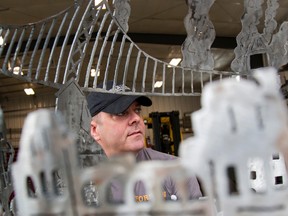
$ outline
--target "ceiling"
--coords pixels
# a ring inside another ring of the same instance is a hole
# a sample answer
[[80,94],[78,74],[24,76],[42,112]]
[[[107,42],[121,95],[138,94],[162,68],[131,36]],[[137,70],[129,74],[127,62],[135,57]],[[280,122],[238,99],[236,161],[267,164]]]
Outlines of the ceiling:
[[[183,21],[188,11],[185,0],[131,0],[131,14],[129,18],[129,29],[128,34],[132,39],[136,43],[145,51],[153,57],[169,61],[173,57],[181,57],[181,45],[186,37],[186,32]],[[215,61],[215,69],[219,70],[230,71],[230,64],[234,57],[234,49],[236,46],[236,37],[241,30],[241,17],[243,13],[244,0],[216,0],[212,6],[209,15],[216,32],[216,38],[212,46],[212,50]],[[74,4],[74,1],[70,0],[0,0],[0,24],[23,25],[40,21],[61,11]],[[0,74],[0,97],[12,97],[24,95],[23,88],[30,85],[36,88],[36,93],[40,94],[50,89],[42,85],[28,83]],[[288,0],[279,0],[279,8],[277,11],[276,19],[279,24],[288,20]],[[259,29],[263,29],[263,21],[258,25]]]

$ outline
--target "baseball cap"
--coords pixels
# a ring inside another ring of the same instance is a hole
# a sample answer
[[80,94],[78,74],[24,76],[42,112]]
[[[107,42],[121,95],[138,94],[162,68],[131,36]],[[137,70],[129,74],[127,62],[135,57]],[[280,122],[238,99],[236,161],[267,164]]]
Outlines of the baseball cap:
[[[127,92],[131,91],[130,88],[124,85],[115,85],[113,89],[113,81],[108,81],[106,84],[106,89],[112,92],[90,92],[87,97],[87,101],[89,110],[92,117],[99,113],[100,112],[104,112],[113,114],[117,114],[123,112],[135,101],[137,101],[140,105],[145,106],[151,106],[152,102],[148,97],[140,95],[133,95],[117,94],[117,92]],[[102,88],[103,88],[103,84],[102,84],[97,87]]]

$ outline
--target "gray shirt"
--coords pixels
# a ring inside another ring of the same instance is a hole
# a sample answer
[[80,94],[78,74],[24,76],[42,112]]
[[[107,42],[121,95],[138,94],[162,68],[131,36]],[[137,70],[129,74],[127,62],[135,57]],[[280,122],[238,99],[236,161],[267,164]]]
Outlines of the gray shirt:
[[[143,148],[136,156],[136,161],[138,162],[150,160],[172,160],[177,159],[177,157],[170,155],[148,148]],[[175,183],[171,178],[166,178],[163,184],[163,199],[169,200],[178,199],[178,194],[177,189]],[[187,180],[189,191],[189,199],[197,199],[202,196],[199,184],[195,176],[188,179]],[[149,195],[147,195],[145,188],[145,184],[140,181],[135,184],[134,194],[135,196],[135,201],[138,202],[149,201]],[[123,198],[123,189],[120,184],[113,183],[111,186],[113,202],[121,202]]]

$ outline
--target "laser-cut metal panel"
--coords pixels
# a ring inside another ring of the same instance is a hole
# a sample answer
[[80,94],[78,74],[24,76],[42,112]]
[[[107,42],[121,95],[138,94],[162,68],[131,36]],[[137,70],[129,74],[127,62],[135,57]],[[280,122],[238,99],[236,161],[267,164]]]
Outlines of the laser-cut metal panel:
[[208,70],[214,70],[214,61],[213,56],[210,49],[216,35],[215,30],[213,24],[209,19],[209,11],[215,0],[207,0],[203,1],[193,0],[187,0],[188,8],[188,13],[184,19],[184,23],[187,33],[187,37],[182,46],[183,61],[181,63],[183,67],[193,68],[199,70],[199,69]]
[[[278,69],[288,63],[287,56],[287,22],[279,23],[280,28],[278,32],[276,32],[278,24],[275,19],[279,5],[279,0],[245,0],[244,3],[245,10],[241,20],[242,25],[242,29],[236,38],[237,42],[237,46],[234,50],[235,58],[231,63],[231,67],[233,71],[241,73],[249,73],[253,67],[260,67],[258,66],[253,66],[253,57],[261,54],[264,64],[259,66],[272,66]],[[258,26],[262,17],[264,17],[264,29],[261,31]],[[263,8],[266,8],[265,13],[263,12]],[[265,62],[266,56],[267,58],[267,62]]]
[[[52,87],[59,88],[74,77],[83,91],[105,90],[105,86],[101,89],[96,89],[97,85],[108,80],[113,80],[131,87],[132,91],[128,94],[177,95],[200,95],[204,84],[209,82],[238,74],[245,76],[250,75],[251,63],[254,56],[268,56],[264,64],[278,68],[288,63],[286,49],[287,43],[285,23],[277,23],[275,18],[279,4],[278,0],[245,0],[245,12],[242,21],[243,27],[237,38],[237,46],[235,50],[235,58],[231,65],[232,71],[213,71],[214,64],[210,48],[215,36],[215,30],[208,16],[210,8],[215,2],[211,0],[199,1],[187,1],[188,12],[184,22],[187,32],[187,37],[183,44],[183,62],[181,67],[168,67],[168,63],[148,54],[132,41],[130,37],[126,34],[129,28],[128,23],[131,9],[129,0],[115,0],[113,4],[104,0],[95,6],[93,0],[87,1],[77,0],[71,8],[37,23],[20,26],[13,26],[1,25],[0,32],[4,39],[3,44],[0,48],[0,55],[1,73],[26,81],[40,83]],[[258,25],[263,19],[265,26],[263,31],[257,29]],[[154,84],[158,81],[163,81],[162,88],[155,88]],[[91,70],[95,72],[96,76],[91,76]],[[18,75],[12,72],[18,70]],[[105,6],[107,10],[100,10]]]
[[[114,161],[107,163],[101,164],[93,170],[93,168],[84,171],[81,180],[82,184],[88,180],[92,180],[99,190],[98,197],[104,197],[108,195],[105,192],[110,183],[119,185],[115,190],[119,189],[119,187],[123,189],[123,196],[120,202],[110,202],[105,199],[100,200],[99,206],[89,206],[89,208],[84,208],[82,213],[83,215],[90,214],[97,211],[99,215],[103,215],[110,214],[114,215],[123,214],[128,215],[132,214],[139,215],[145,214],[150,215],[177,215],[182,214],[194,216],[195,215],[214,215],[213,204],[207,200],[189,200],[187,192],[187,178],[194,173],[192,173],[181,166],[180,161],[166,161],[164,164],[163,161],[148,161],[137,164],[133,163],[127,163],[129,159],[128,155],[121,157],[119,161]],[[170,176],[175,182],[179,193],[179,197],[175,196],[175,200],[167,200],[163,198],[163,180]],[[134,195],[134,190],[138,182],[140,181],[144,184],[146,191],[146,202],[136,202]]]
[[11,144],[7,141],[6,134],[6,130],[4,116],[2,109],[0,107],[0,209],[4,209],[3,210],[7,216],[12,215],[14,210],[12,204],[13,194],[13,184],[11,176],[11,166],[13,162],[14,156],[14,149]]
[[[200,12],[204,24],[198,23],[199,33],[203,34],[200,39],[200,44],[205,40],[205,50],[197,41],[193,41],[192,46],[198,46],[198,55],[191,55],[190,49],[185,45],[185,62],[194,61],[192,68],[188,65],[170,67],[167,63],[148,54],[132,41],[130,37],[126,34],[128,30],[128,21],[131,9],[128,0],[115,0],[113,5],[104,0],[95,6],[93,0],[87,1],[78,0],[71,8],[37,23],[20,26],[1,26],[0,33],[4,39],[4,45],[0,47],[1,73],[30,82],[35,82],[56,88],[60,88],[73,77],[77,82],[82,91],[106,91],[106,85],[101,89],[96,89],[98,84],[109,80],[113,80],[128,86],[133,90],[129,94],[177,95],[200,95],[204,84],[213,80],[233,76],[233,72],[214,71],[211,53],[209,52],[210,46],[214,39],[215,33],[207,16],[209,9],[206,4],[200,4]],[[158,81],[163,81],[162,88],[155,88],[154,84]],[[16,69],[19,74],[13,74]],[[212,2],[206,3],[211,7]],[[91,70],[95,72],[91,77]],[[189,32],[189,41],[192,37]],[[101,10],[105,6],[107,10]],[[198,60],[193,61],[196,56]]]
[[[78,160],[76,155],[75,140],[67,130],[64,121],[59,115],[47,110],[39,110],[29,114],[25,122],[21,139],[21,146],[17,162],[13,166],[13,179],[15,183],[16,195],[16,200],[18,204],[18,210],[17,215],[72,215],[76,216],[93,215],[150,215],[166,213],[170,215],[187,214],[192,216],[197,215],[207,216],[212,214],[210,203],[203,200],[189,200],[186,188],[187,177],[194,174],[188,169],[185,169],[178,160],[167,161],[164,163],[161,161],[149,161],[137,164],[133,155],[126,155],[109,160],[94,167],[82,168],[78,166]],[[180,200],[174,202],[165,201],[162,194],[163,190],[162,186],[163,180],[168,177],[174,179],[179,191]],[[134,192],[136,181],[144,182],[146,187],[147,193],[151,199],[147,202],[139,203],[135,202]],[[109,199],[110,195],[109,190],[114,190],[110,183],[114,184],[114,180],[118,180],[123,190],[123,195],[122,199],[124,202],[116,203]],[[57,187],[58,173],[62,173],[61,177],[64,182],[64,188]]]
[[[209,195],[216,199],[224,215],[287,215],[287,204],[286,199],[288,191],[287,173],[283,159],[276,162],[274,156],[279,152],[285,155],[284,146],[287,146],[288,137],[287,116],[287,108],[279,91],[276,71],[271,68],[254,71],[254,76],[258,84],[252,80],[246,81],[223,80],[206,86],[203,93],[201,110],[193,113],[192,120],[194,127],[195,137],[187,140],[181,145],[180,154],[187,166],[196,171],[204,182]],[[193,157],[193,163],[189,159]]]
[[288,62],[288,36],[287,38],[288,32],[288,22],[283,22],[280,27],[278,32],[273,35],[272,40],[270,44],[268,52],[267,51],[269,65],[279,69],[282,66],[287,64]]
[[[18,215],[38,215],[42,214],[57,215],[77,215],[77,210],[74,204],[78,202],[75,197],[71,184],[78,184],[73,181],[73,175],[80,175],[75,172],[72,174],[73,168],[77,167],[76,150],[73,138],[67,130],[63,120],[60,116],[55,115],[55,113],[47,110],[39,110],[29,114],[24,124],[22,136],[21,134],[20,148],[17,162],[13,164],[12,170],[16,196],[16,200],[18,209]],[[61,177],[64,182],[65,188],[59,188],[57,185],[59,178],[59,173],[61,173]],[[72,154],[75,160],[70,160]]]
[[57,93],[57,100],[56,111],[61,112],[65,119],[69,129],[71,131],[77,136],[77,147],[79,156],[79,160],[81,167],[85,167],[95,165],[101,161],[106,159],[106,156],[100,145],[96,143],[94,139],[90,136],[90,127],[91,117],[89,111],[87,107],[86,97],[84,93],[82,92],[80,87],[74,79],[70,79]]

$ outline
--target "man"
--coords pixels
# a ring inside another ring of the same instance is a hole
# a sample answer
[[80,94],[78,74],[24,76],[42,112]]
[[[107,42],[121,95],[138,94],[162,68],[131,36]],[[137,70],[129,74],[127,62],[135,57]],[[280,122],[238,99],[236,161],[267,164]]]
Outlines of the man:
[[[124,153],[134,153],[137,162],[148,160],[171,160],[176,159],[176,157],[153,150],[149,148],[145,148],[145,125],[141,115],[141,106],[151,106],[152,102],[148,97],[136,95],[126,95],[117,93],[123,91],[129,91],[129,87],[118,85],[114,87],[116,93],[92,92],[87,97],[88,107],[92,118],[90,128],[91,135],[104,150],[108,158],[114,156]],[[175,185],[171,179],[166,179],[163,186],[164,190],[163,195],[166,199],[177,199],[177,192]],[[194,199],[198,198],[202,195],[200,189],[198,182],[196,178],[189,179],[189,185],[191,189],[189,198]],[[146,201],[150,199],[145,193],[145,188],[142,182],[139,182],[135,188],[135,201]],[[115,201],[121,199],[119,189],[120,188],[114,185],[114,191],[112,187],[112,193]],[[107,90],[111,90],[113,86],[113,82],[107,82]]]

